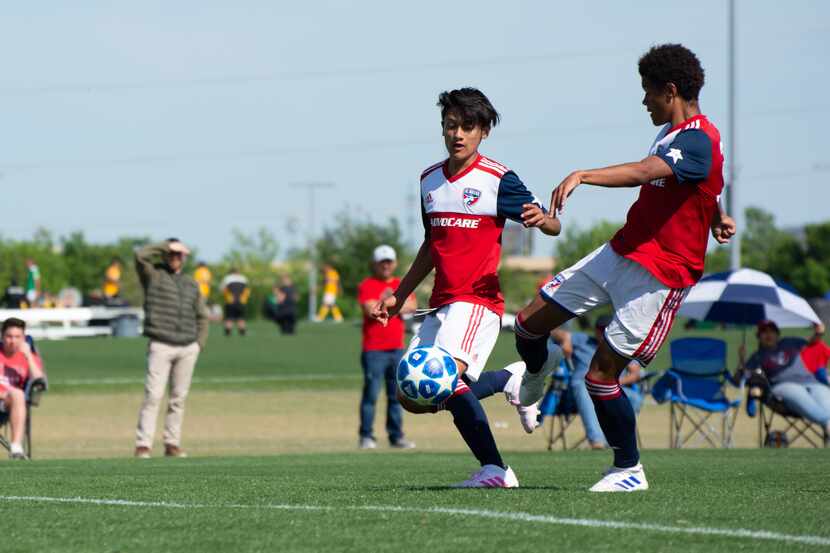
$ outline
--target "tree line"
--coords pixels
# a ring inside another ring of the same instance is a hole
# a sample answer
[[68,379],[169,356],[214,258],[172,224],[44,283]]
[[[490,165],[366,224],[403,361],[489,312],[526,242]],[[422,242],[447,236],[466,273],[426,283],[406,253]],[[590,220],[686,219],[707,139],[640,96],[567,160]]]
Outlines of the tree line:
[[[88,242],[81,231],[58,237],[40,228],[30,240],[0,239],[0,282],[25,282],[27,258],[35,260],[41,270],[43,288],[55,294],[67,287],[77,288],[85,298],[102,288],[106,268],[114,257],[124,261],[120,296],[133,306],[142,304],[142,293],[133,266],[133,249],[153,241],[149,236],[123,237],[112,243],[101,244]],[[758,208],[747,208],[742,235],[742,265],[764,271],[792,285],[805,297],[824,296],[830,289],[830,222],[808,225],[796,232],[779,229],[772,214]],[[249,234],[234,229],[231,245],[218,262],[208,264],[214,276],[210,302],[220,304],[222,300],[219,282],[234,266],[249,278],[252,290],[248,316],[255,318],[261,316],[261,307],[272,288],[284,274],[294,281],[302,316],[308,301],[310,254],[309,248],[291,249],[281,256],[280,244],[273,232],[263,227]],[[360,313],[355,299],[359,282],[369,274],[372,250],[379,244],[389,244],[397,250],[400,274],[414,257],[412,249],[407,245],[399,222],[394,218],[380,224],[340,214],[315,243],[316,263],[331,263],[340,272],[343,294],[339,304],[346,317],[356,317]],[[553,241],[557,267],[567,267],[612,237],[622,223],[602,221],[589,227],[567,226],[563,235]],[[540,276],[502,268],[501,279],[508,310],[515,311],[534,295]],[[713,272],[727,270],[729,265],[728,248],[718,246],[707,255],[706,271]],[[425,305],[431,289],[429,278],[417,291],[420,305]],[[200,256],[196,252],[188,258],[185,270],[192,273]]]

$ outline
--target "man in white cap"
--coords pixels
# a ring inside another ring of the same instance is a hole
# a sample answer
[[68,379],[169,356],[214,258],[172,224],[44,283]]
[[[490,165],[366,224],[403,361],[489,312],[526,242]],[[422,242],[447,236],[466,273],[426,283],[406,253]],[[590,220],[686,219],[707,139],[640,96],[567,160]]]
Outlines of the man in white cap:
[[[403,354],[404,342],[404,325],[399,315],[391,318],[386,326],[368,316],[376,302],[391,296],[399,284],[399,278],[393,276],[397,266],[396,251],[390,245],[380,245],[374,249],[371,266],[372,275],[363,280],[358,287],[358,299],[364,315],[361,361],[364,375],[364,381],[360,409],[359,448],[364,449],[375,449],[377,445],[373,431],[375,408],[381,386],[385,384],[388,401],[386,427],[391,448],[412,449],[416,444],[404,438],[402,427],[402,410],[397,398],[397,388],[395,376],[396,368]],[[413,312],[417,306],[414,296],[410,296],[401,310],[401,314]]]
[[135,456],[142,459],[150,457],[155,433],[157,416],[165,391],[170,388],[164,430],[165,457],[186,457],[180,446],[186,398],[188,394],[196,361],[206,342],[208,335],[208,316],[205,302],[193,277],[182,271],[185,259],[190,252],[182,242],[173,237],[163,242],[146,246],[135,252],[136,269],[144,291],[144,335],[149,338],[144,399],[140,411],[136,433]]

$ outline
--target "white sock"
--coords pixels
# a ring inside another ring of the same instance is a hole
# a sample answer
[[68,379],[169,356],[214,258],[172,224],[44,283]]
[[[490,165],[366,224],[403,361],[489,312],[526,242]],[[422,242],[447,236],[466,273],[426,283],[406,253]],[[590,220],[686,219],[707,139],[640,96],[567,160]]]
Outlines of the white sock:
[[11,443],[10,446],[10,453],[13,454],[24,454],[24,451],[21,444],[19,443]]

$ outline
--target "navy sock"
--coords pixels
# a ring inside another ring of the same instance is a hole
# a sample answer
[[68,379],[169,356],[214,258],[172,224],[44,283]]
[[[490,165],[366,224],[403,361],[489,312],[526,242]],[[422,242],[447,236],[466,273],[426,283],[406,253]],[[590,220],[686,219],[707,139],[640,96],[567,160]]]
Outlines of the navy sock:
[[479,400],[484,399],[503,391],[508,381],[514,375],[505,369],[500,369],[502,370],[483,372],[477,382],[467,382],[468,386],[472,392]]
[[531,333],[524,328],[522,319],[519,315],[515,320],[514,327],[516,342],[516,349],[521,358],[526,363],[526,370],[530,373],[538,373],[542,368],[548,356],[547,343],[548,338],[547,335],[539,335]]
[[614,466],[618,468],[629,468],[638,464],[639,458],[636,436],[636,417],[633,409],[627,397],[621,389],[617,381],[599,381],[586,376],[586,386],[593,402],[598,420],[608,443],[612,447],[614,454]]
[[467,391],[453,396],[447,400],[446,407],[452,414],[454,418],[454,423],[467,445],[481,465],[491,464],[506,468],[497,447],[484,410],[474,393]]

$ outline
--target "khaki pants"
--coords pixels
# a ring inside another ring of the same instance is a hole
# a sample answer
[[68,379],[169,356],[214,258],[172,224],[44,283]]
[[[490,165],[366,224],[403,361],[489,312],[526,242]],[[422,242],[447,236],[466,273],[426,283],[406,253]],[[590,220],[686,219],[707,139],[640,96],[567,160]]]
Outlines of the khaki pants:
[[181,347],[151,340],[148,347],[148,352],[144,399],[140,409],[136,435],[136,447],[152,447],[159,407],[169,380],[170,388],[163,438],[165,445],[179,446],[181,442],[181,432],[184,415],[184,406],[191,382],[193,372],[200,350],[196,342]]

